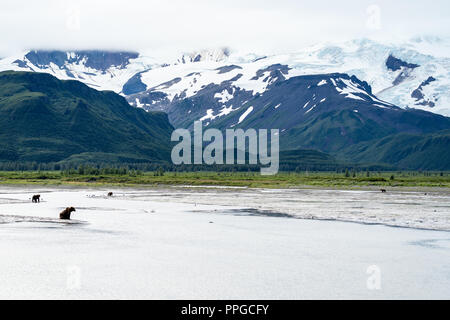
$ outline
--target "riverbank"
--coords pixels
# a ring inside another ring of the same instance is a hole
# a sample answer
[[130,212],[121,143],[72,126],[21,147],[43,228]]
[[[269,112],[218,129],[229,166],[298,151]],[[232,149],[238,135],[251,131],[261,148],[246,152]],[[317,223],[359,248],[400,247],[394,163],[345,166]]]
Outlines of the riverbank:
[[258,173],[246,172],[173,172],[160,173],[148,172],[143,173],[131,171],[126,174],[81,174],[75,173],[67,174],[59,171],[43,172],[0,172],[0,185],[43,185],[90,186],[94,187],[109,186],[159,186],[163,185],[170,186],[188,185],[193,186],[219,186],[278,189],[299,188],[305,187],[315,188],[363,189],[372,190],[383,188],[391,188],[422,191],[439,190],[450,190],[450,173],[444,172],[376,172],[344,173],[318,172],[282,173],[272,176],[263,176]]

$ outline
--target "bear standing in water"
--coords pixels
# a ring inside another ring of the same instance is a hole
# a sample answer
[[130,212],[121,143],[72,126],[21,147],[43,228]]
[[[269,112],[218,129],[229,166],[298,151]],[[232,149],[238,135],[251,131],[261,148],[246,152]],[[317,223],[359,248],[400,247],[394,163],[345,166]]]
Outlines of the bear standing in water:
[[60,219],[63,220],[70,220],[71,213],[76,211],[74,207],[68,207],[60,213]]
[[35,203],[39,203],[40,201],[40,195],[34,195],[32,198],[32,202]]

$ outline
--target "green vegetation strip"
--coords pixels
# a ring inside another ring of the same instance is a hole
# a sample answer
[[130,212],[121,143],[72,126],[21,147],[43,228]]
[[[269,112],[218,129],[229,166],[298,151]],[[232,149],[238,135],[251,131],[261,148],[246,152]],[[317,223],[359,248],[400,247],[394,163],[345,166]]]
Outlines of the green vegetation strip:
[[90,173],[80,173],[76,171],[69,172],[57,171],[26,171],[22,172],[14,171],[10,172],[2,171],[0,175],[0,184],[6,185],[21,184],[52,185],[106,186],[138,186],[175,185],[210,186],[228,186],[262,188],[287,188],[304,186],[321,187],[341,187],[345,188],[360,187],[433,187],[450,188],[450,172],[444,172],[345,172],[341,173],[331,172],[302,172],[282,173],[272,176],[263,176],[258,173],[248,172],[167,172],[160,171],[152,172],[127,171],[114,173],[104,173],[100,172]]

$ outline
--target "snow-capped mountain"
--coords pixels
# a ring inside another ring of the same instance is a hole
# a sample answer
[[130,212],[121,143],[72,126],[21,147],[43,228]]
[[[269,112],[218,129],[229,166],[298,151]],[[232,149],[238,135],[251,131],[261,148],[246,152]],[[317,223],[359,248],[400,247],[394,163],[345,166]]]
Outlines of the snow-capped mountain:
[[220,49],[208,50],[203,50],[198,52],[186,53],[181,56],[181,58],[177,59],[177,64],[183,64],[195,62],[208,61],[218,62],[225,61],[230,55],[230,48],[218,48]]
[[[274,128],[279,129],[281,147],[285,150],[291,150],[299,148],[311,148],[334,153],[348,146],[399,133],[422,134],[450,129],[450,119],[436,114],[414,109],[406,110],[379,99],[375,96],[367,82],[361,81],[355,76],[340,73],[284,77],[289,69],[284,65],[274,65],[260,71],[251,81],[261,81],[265,86],[241,88],[235,84],[243,77],[238,74],[230,80],[204,86],[196,92],[186,92],[181,95],[170,96],[158,90],[177,85],[173,82],[169,82],[163,86],[140,93],[129,96],[130,100],[150,109],[162,109],[167,113],[172,124],[176,127],[192,128],[193,121],[202,120],[205,126],[223,129],[229,128],[256,129]],[[228,73],[237,72],[242,69],[230,67]]]
[[97,90],[109,90],[121,93],[124,84],[137,73],[151,68],[158,65],[152,58],[140,56],[137,52],[114,52],[93,50],[89,51],[40,51],[35,50],[22,53],[0,60],[0,71],[12,70],[15,71],[27,71],[47,73],[53,75],[62,80],[78,80]]
[[[224,118],[237,118],[236,121],[228,121],[226,127],[232,127],[240,124],[247,118],[251,118],[260,109],[273,108],[273,120],[269,117],[263,122],[270,127],[287,129],[297,124],[304,119],[333,108],[356,108],[362,104],[369,104],[377,108],[398,108],[389,103],[380,100],[374,96],[368,84],[346,74],[332,74],[299,76],[288,78],[289,66],[277,64],[257,71],[255,76],[251,78],[244,76],[241,72],[242,68],[232,65],[219,69],[210,70],[224,79],[218,79],[214,82],[202,83],[203,77],[194,72],[184,79],[176,79],[139,93],[128,96],[129,101],[135,105],[153,110],[162,110],[168,113],[173,124],[177,126],[189,127],[196,120],[202,120],[207,126]],[[180,94],[177,90],[178,86],[191,88]],[[254,128],[261,125],[253,123]],[[181,83],[188,80],[192,83]],[[166,90],[170,88],[175,91]]]
[[[131,105],[151,111],[164,111],[175,128],[191,128],[195,120],[202,120],[205,126],[222,129],[231,128],[279,129],[281,150],[314,149],[353,161],[358,154],[364,154],[364,162],[371,162],[375,154],[384,154],[380,161],[390,163],[401,161],[407,153],[413,161],[406,166],[413,168],[448,167],[431,165],[427,155],[434,154],[433,159],[438,158],[448,150],[448,131],[450,127],[450,117],[450,76],[450,51],[443,40],[418,38],[401,45],[387,45],[368,40],[353,41],[341,44],[321,44],[293,53],[270,55],[243,54],[227,49],[220,49],[179,55],[171,61],[133,52],[78,51],[32,51],[0,60],[0,71],[7,70],[42,72],[51,74],[60,79],[78,80],[96,89],[114,91],[125,97]],[[403,145],[403,151],[395,152],[397,141]],[[384,152],[382,140],[391,141]],[[416,148],[415,141],[423,141],[421,148]],[[83,115],[84,109],[78,108],[78,114]]]
[[[397,44],[384,44],[366,39],[334,44],[320,44],[292,53],[269,55],[241,54],[226,48],[183,54],[171,61],[131,52],[80,51],[72,52],[44,51],[33,51],[0,60],[0,70],[19,70],[51,73],[61,79],[75,79],[101,90],[112,90],[125,96],[131,104],[151,110],[170,111],[184,99],[194,97],[207,88],[214,97],[189,111],[199,119],[213,122],[242,108],[249,99],[265,92],[275,83],[296,77],[309,75],[344,74],[355,77],[359,80],[367,82],[371,95],[383,101],[404,108],[416,108],[450,116],[450,47],[448,41],[431,37],[421,37]],[[349,84],[343,90],[352,91],[353,85]],[[348,94],[349,99],[355,98],[355,94]]]

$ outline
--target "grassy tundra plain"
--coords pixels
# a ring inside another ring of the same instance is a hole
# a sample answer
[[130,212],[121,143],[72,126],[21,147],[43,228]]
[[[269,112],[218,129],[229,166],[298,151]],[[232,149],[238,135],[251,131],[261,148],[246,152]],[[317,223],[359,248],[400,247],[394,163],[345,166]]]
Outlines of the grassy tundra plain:
[[382,187],[424,187],[450,188],[450,172],[339,172],[282,172],[273,176],[263,176],[256,172],[165,172],[161,171],[151,172],[144,172],[123,170],[122,172],[110,173],[97,172],[93,173],[81,173],[77,171],[68,172],[62,171],[10,171],[0,171],[0,184],[7,185],[27,184],[46,185],[59,185],[100,186],[152,186],[165,185],[216,186],[225,186],[263,188],[292,188],[305,186],[318,187],[353,188],[365,187],[369,188]]

